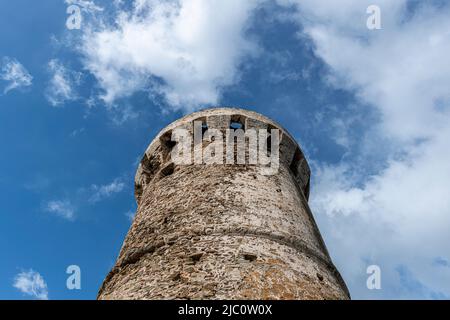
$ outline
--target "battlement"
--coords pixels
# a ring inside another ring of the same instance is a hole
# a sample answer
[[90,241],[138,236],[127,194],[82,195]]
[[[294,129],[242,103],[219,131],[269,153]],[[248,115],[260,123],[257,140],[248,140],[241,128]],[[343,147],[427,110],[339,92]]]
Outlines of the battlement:
[[288,167],[297,182],[305,197],[309,198],[310,169],[302,151],[296,141],[292,137],[284,128],[274,121],[260,114],[255,112],[237,108],[212,108],[192,113],[170,124],[162,130],[153,140],[145,152],[137,170],[135,178],[135,196],[138,203],[141,197],[143,189],[155,178],[165,175],[169,171],[175,170],[175,165],[171,162],[170,153],[177,143],[171,140],[172,131],[176,129],[184,129],[193,134],[193,125],[195,121],[201,122],[205,130],[210,129],[217,129],[224,132],[228,129],[234,130],[241,129],[245,131],[249,129],[263,130],[267,130],[269,136],[272,129],[278,129],[280,133],[280,142],[279,149],[280,164]]

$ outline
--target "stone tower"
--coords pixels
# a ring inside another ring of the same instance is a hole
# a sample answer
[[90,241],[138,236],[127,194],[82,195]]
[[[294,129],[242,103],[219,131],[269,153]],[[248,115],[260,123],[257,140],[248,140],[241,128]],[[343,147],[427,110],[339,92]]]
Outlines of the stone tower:
[[[349,299],[349,293],[343,280],[331,260],[308,205],[310,171],[301,149],[288,132],[275,122],[255,112],[233,108],[215,108],[193,113],[174,122],[161,131],[148,147],[139,166],[135,180],[135,195],[138,205],[137,212],[114,267],[107,276],[98,294],[98,299]],[[231,127],[235,128],[264,130],[279,129],[279,168],[277,174],[263,176],[258,164],[207,164],[175,165],[171,158],[171,150],[175,147],[170,135],[174,129],[181,128],[193,132],[193,121],[202,121],[202,131],[214,128],[224,132]]]

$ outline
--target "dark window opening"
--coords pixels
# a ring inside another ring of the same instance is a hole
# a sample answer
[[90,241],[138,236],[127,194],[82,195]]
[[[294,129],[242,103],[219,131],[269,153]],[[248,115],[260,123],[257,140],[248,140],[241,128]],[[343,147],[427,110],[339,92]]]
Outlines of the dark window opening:
[[246,254],[243,254],[244,259],[251,262],[256,260],[257,259],[257,255],[249,253],[244,253]]
[[176,141],[169,140],[168,142],[167,140],[166,146],[169,150],[173,150],[171,149],[176,145]]
[[302,158],[302,155],[299,148],[297,148],[295,152],[294,157],[291,163],[290,168],[295,177],[297,177],[299,173],[298,171],[298,167]]
[[324,279],[324,278],[321,274],[317,273],[316,274],[316,275],[319,280],[319,281],[323,281]]
[[163,145],[169,153],[176,144],[176,141],[172,141],[172,132],[170,131],[161,136],[160,140],[162,145]]
[[271,141],[272,139],[270,134],[268,134],[266,142],[267,148],[267,154],[270,155],[271,151]]
[[173,163],[170,164],[162,169],[160,174],[161,178],[169,176],[173,174],[175,169],[175,167]]
[[202,126],[202,134],[203,136],[208,129],[208,127],[205,121],[204,123],[203,121]]
[[310,179],[308,179],[308,181],[304,191],[305,194],[305,198],[308,199],[309,199],[310,187]]
[[240,115],[232,115],[230,118],[230,129],[232,129],[236,130],[240,129],[244,130],[244,126],[246,118],[244,116]]
[[194,263],[200,261],[200,260],[203,255],[203,253],[193,253],[195,254],[191,254],[189,257]]
[[176,141],[172,141],[172,132],[170,131],[168,131],[160,137],[160,141],[162,152],[163,161],[168,161],[166,160],[170,159],[170,155],[173,148],[176,144]]
[[272,129],[278,129],[271,125],[268,125],[267,130],[267,139],[266,143],[267,147],[267,155],[270,156],[272,148]]

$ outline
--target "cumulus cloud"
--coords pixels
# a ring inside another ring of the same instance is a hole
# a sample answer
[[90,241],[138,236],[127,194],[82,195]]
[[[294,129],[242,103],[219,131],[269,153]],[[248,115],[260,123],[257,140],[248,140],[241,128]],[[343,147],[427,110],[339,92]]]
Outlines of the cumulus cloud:
[[[330,85],[354,92],[362,105],[374,107],[380,114],[380,122],[369,125],[361,145],[349,151],[339,164],[313,163],[315,172],[311,203],[328,244],[354,294],[359,297],[373,297],[377,294],[365,289],[365,269],[368,264],[380,264],[383,272],[383,289],[379,296],[386,298],[432,298],[450,296],[450,271],[446,268],[436,269],[435,258],[449,259],[448,254],[450,215],[450,201],[448,195],[450,171],[450,98],[450,64],[446,54],[450,49],[450,35],[449,6],[433,7],[433,3],[417,3],[413,6],[407,1],[378,1],[382,15],[382,30],[371,31],[366,28],[366,9],[372,1],[350,0],[336,2],[311,0],[278,0],[280,4],[297,8],[291,18],[302,26],[302,32],[314,42],[316,55],[329,66],[328,80]],[[383,154],[382,163],[374,163],[372,155]],[[352,137],[346,136],[342,143],[346,144]],[[343,127],[338,124],[337,129],[342,131]],[[371,172],[374,167],[382,169]],[[407,282],[416,284],[408,287]]]
[[13,58],[7,57],[3,57],[1,64],[1,69],[0,78],[8,83],[4,90],[4,94],[5,94],[14,89],[31,86],[33,77],[30,74],[20,62]]
[[13,286],[17,289],[23,293],[36,299],[43,300],[48,300],[48,290],[47,285],[43,277],[39,273],[32,270],[31,270],[17,274],[14,280]]
[[46,97],[49,102],[52,106],[58,106],[68,101],[72,101],[78,98],[76,90],[76,86],[80,84],[82,74],[79,72],[73,71],[65,67],[61,62],[56,59],[51,59],[48,65],[48,68],[52,76],[46,91]]
[[94,203],[101,201],[107,198],[108,198],[114,194],[119,193],[124,190],[125,186],[125,184],[118,179],[115,179],[114,181],[108,184],[99,186],[94,184],[91,187],[92,196],[89,198],[89,202]]
[[81,47],[85,67],[95,76],[104,92],[102,99],[109,104],[113,103],[116,99],[129,96],[138,91],[145,90],[152,96],[162,97],[173,109],[191,110],[201,105],[217,103],[223,88],[239,80],[239,66],[245,56],[256,52],[256,46],[244,35],[253,9],[259,4],[258,0],[243,1],[235,0],[222,1],[200,0],[157,1],[153,0],[135,0],[131,10],[119,9],[114,25],[102,23],[100,27],[86,28]]
[[69,200],[53,200],[48,202],[45,206],[45,211],[49,212],[63,218],[67,220],[73,220],[75,217],[75,210],[73,206]]
[[[433,262],[437,256],[447,257],[450,236],[447,229],[450,224],[450,201],[448,197],[448,177],[450,177],[450,156],[447,136],[450,130],[446,130],[441,137],[421,145],[421,150],[414,149],[413,154],[408,154],[403,158],[388,161],[385,169],[372,176],[367,177],[364,173],[360,173],[360,164],[344,161],[338,165],[330,165],[322,164],[315,167],[316,179],[312,194],[311,205],[320,216],[323,232],[329,237],[328,241],[343,267],[348,279],[353,283],[356,292],[364,296],[369,295],[364,287],[356,283],[364,284],[359,276],[368,262],[382,265],[385,272],[385,290],[390,290],[391,299],[395,290],[397,265],[406,265],[412,274],[416,274],[417,279],[430,289],[430,295],[424,298],[431,298],[431,293],[441,293],[450,296],[450,272],[446,270],[437,270]],[[417,298],[417,292],[411,292],[406,298]]]
[[[377,1],[378,5],[382,8],[382,31],[369,31],[365,25],[365,10],[371,1],[345,0],[347,1],[333,3],[318,1],[299,1],[299,10],[303,13],[299,19],[304,27],[304,32],[308,34],[316,45],[316,52],[334,71],[328,75],[333,84],[356,92],[361,99],[379,109],[383,115],[383,128],[396,138],[410,140],[435,135],[448,121],[448,112],[436,112],[436,102],[449,105],[450,99],[450,90],[446,84],[450,79],[450,64],[442,52],[448,52],[450,45],[450,33],[447,27],[448,8],[442,11],[427,6],[416,8],[416,12],[408,13],[407,1]],[[281,1],[292,3],[297,1]],[[307,15],[308,20],[302,18]]]

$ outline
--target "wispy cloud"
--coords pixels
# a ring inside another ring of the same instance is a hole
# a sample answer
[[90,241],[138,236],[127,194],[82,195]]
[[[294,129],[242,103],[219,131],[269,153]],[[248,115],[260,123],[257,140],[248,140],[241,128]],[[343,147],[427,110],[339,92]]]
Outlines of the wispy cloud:
[[67,220],[73,220],[75,217],[75,210],[73,206],[69,200],[52,200],[54,201],[49,201],[45,206],[45,211],[49,212]]
[[43,300],[48,300],[48,290],[47,285],[43,277],[39,273],[34,271],[30,269],[29,271],[18,273],[14,279],[13,286],[17,289],[23,293],[36,299]]
[[114,181],[108,184],[104,185],[100,185],[93,184],[90,189],[91,189],[92,194],[90,198],[89,197],[89,202],[94,203],[101,201],[107,198],[108,198],[114,194],[119,193],[124,190],[125,186],[125,184],[119,179],[115,179]]
[[87,130],[83,127],[81,128],[79,128],[74,130],[70,133],[70,137],[73,138],[74,138],[80,135],[86,131]]
[[433,265],[437,266],[446,267],[450,268],[450,262],[444,258],[440,257],[436,257],[433,261]]
[[45,94],[47,99],[52,106],[58,106],[63,104],[67,101],[72,101],[77,99],[78,97],[76,90],[76,86],[80,84],[82,73],[70,70],[64,66],[61,62],[56,59],[52,59],[48,64],[48,68],[52,76],[48,86]]
[[114,125],[120,126],[127,122],[135,119],[139,117],[139,113],[134,110],[132,106],[128,105],[122,105],[119,107],[108,108],[112,111],[111,113],[112,117],[111,119]]
[[127,211],[125,214],[125,215],[128,219],[131,223],[132,222],[135,216],[135,212],[130,210],[131,211]]
[[31,86],[33,78],[30,74],[20,62],[13,58],[7,57],[3,57],[1,64],[1,69],[0,78],[8,83],[4,90],[4,94],[5,94],[14,89]]
[[77,216],[76,211],[89,205],[95,204],[123,191],[126,187],[124,181],[123,183],[119,177],[110,183],[102,185],[93,184],[89,187],[78,188],[77,192],[73,192],[73,197],[69,198],[57,199],[44,203],[43,207],[43,211],[48,212],[56,216],[69,221],[74,221]]
[[406,265],[398,265],[395,269],[398,274],[399,278],[399,282],[401,283],[401,288],[403,291],[410,292],[414,294],[418,292],[422,294],[420,295],[430,299],[439,300],[448,300],[450,296],[448,296],[442,292],[438,291],[434,291],[430,288],[426,286],[420,281],[416,277]]

